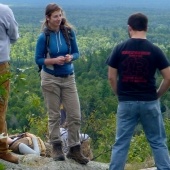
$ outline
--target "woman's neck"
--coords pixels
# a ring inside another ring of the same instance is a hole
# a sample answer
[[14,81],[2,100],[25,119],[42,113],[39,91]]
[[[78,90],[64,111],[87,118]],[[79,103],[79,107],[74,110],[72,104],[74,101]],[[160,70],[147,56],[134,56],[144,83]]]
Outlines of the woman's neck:
[[53,31],[58,32],[60,28],[59,27],[55,27],[48,25],[48,28]]

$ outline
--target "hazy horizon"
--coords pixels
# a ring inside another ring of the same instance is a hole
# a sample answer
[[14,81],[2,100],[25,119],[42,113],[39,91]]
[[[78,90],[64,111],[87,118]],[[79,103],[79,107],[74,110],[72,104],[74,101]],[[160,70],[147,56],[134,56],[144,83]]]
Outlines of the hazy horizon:
[[7,0],[0,0],[0,3],[2,3],[13,6],[33,6],[40,7],[45,6],[49,3],[51,3],[53,2],[58,4],[62,6],[70,6],[75,7],[73,6],[96,7],[128,7],[135,8],[133,7],[140,8],[170,8],[170,1],[168,0],[154,0],[154,3],[153,0],[142,0],[144,1],[138,0],[123,0],[119,1],[115,0],[92,0],[94,1],[88,0],[85,1],[81,0],[52,0],[54,1],[46,0]]

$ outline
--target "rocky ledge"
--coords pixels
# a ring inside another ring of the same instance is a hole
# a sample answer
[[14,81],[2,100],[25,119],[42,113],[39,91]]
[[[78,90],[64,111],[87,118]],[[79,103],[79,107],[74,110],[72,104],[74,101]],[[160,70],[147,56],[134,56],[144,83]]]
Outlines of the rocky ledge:
[[[67,159],[66,157],[66,161],[53,161],[53,159],[51,158],[38,156],[33,154],[29,154],[27,155],[17,155],[19,158],[19,164],[14,164],[0,159],[0,163],[5,165],[5,170],[109,170],[109,164],[105,163],[96,162],[94,161],[90,161],[87,165],[83,165],[79,164],[73,160]],[[139,170],[157,170],[154,166],[153,168],[141,169]]]
[[67,161],[53,161],[53,159],[51,158],[38,156],[36,155],[31,154],[27,155],[18,155],[19,157],[19,164],[14,164],[0,159],[0,163],[4,164],[5,166],[5,170],[108,170],[109,168],[109,164],[90,161],[87,165],[83,165],[79,164],[73,160],[67,159],[65,160]]

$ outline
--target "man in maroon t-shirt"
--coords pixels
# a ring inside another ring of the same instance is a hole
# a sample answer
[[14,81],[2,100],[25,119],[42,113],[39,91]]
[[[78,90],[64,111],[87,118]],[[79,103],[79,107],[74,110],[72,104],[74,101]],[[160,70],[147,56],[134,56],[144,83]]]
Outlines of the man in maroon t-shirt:
[[[170,170],[170,162],[168,150],[166,143],[166,136],[161,113],[160,108],[159,98],[167,91],[170,85],[170,70],[169,63],[167,59],[159,47],[156,46],[150,42],[146,39],[146,35],[148,22],[148,17],[141,13],[135,13],[129,17],[128,22],[128,31],[130,38],[122,43],[118,44],[113,50],[106,62],[108,65],[108,78],[110,82],[112,88],[119,101],[117,112],[117,122],[116,139],[112,149],[111,161],[110,166],[110,170],[124,170],[131,139],[135,128],[139,121],[142,124],[145,134],[149,142],[153,152],[155,163],[158,169],[161,170],[165,169]],[[163,78],[163,79],[158,89],[157,90],[156,83],[156,78],[155,76],[156,70],[159,70]]]

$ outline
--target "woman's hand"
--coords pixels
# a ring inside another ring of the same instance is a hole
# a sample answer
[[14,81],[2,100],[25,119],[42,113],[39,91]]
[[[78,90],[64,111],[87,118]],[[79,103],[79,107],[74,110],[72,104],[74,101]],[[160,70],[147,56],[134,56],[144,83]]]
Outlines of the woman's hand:
[[68,54],[64,57],[65,56],[59,56],[55,58],[46,58],[45,60],[45,64],[48,65],[58,64],[59,65],[65,65],[63,64],[68,63],[72,61],[73,57],[72,55]]
[[64,56],[60,56],[56,58],[55,59],[56,64],[55,62],[55,64],[62,65],[65,63],[65,57]]
[[72,61],[73,57],[72,55],[68,54],[65,56],[65,63],[68,63]]
[[65,62],[65,57],[63,56],[59,56],[55,58],[46,58],[45,61],[45,65],[55,65],[53,64],[63,65]]

